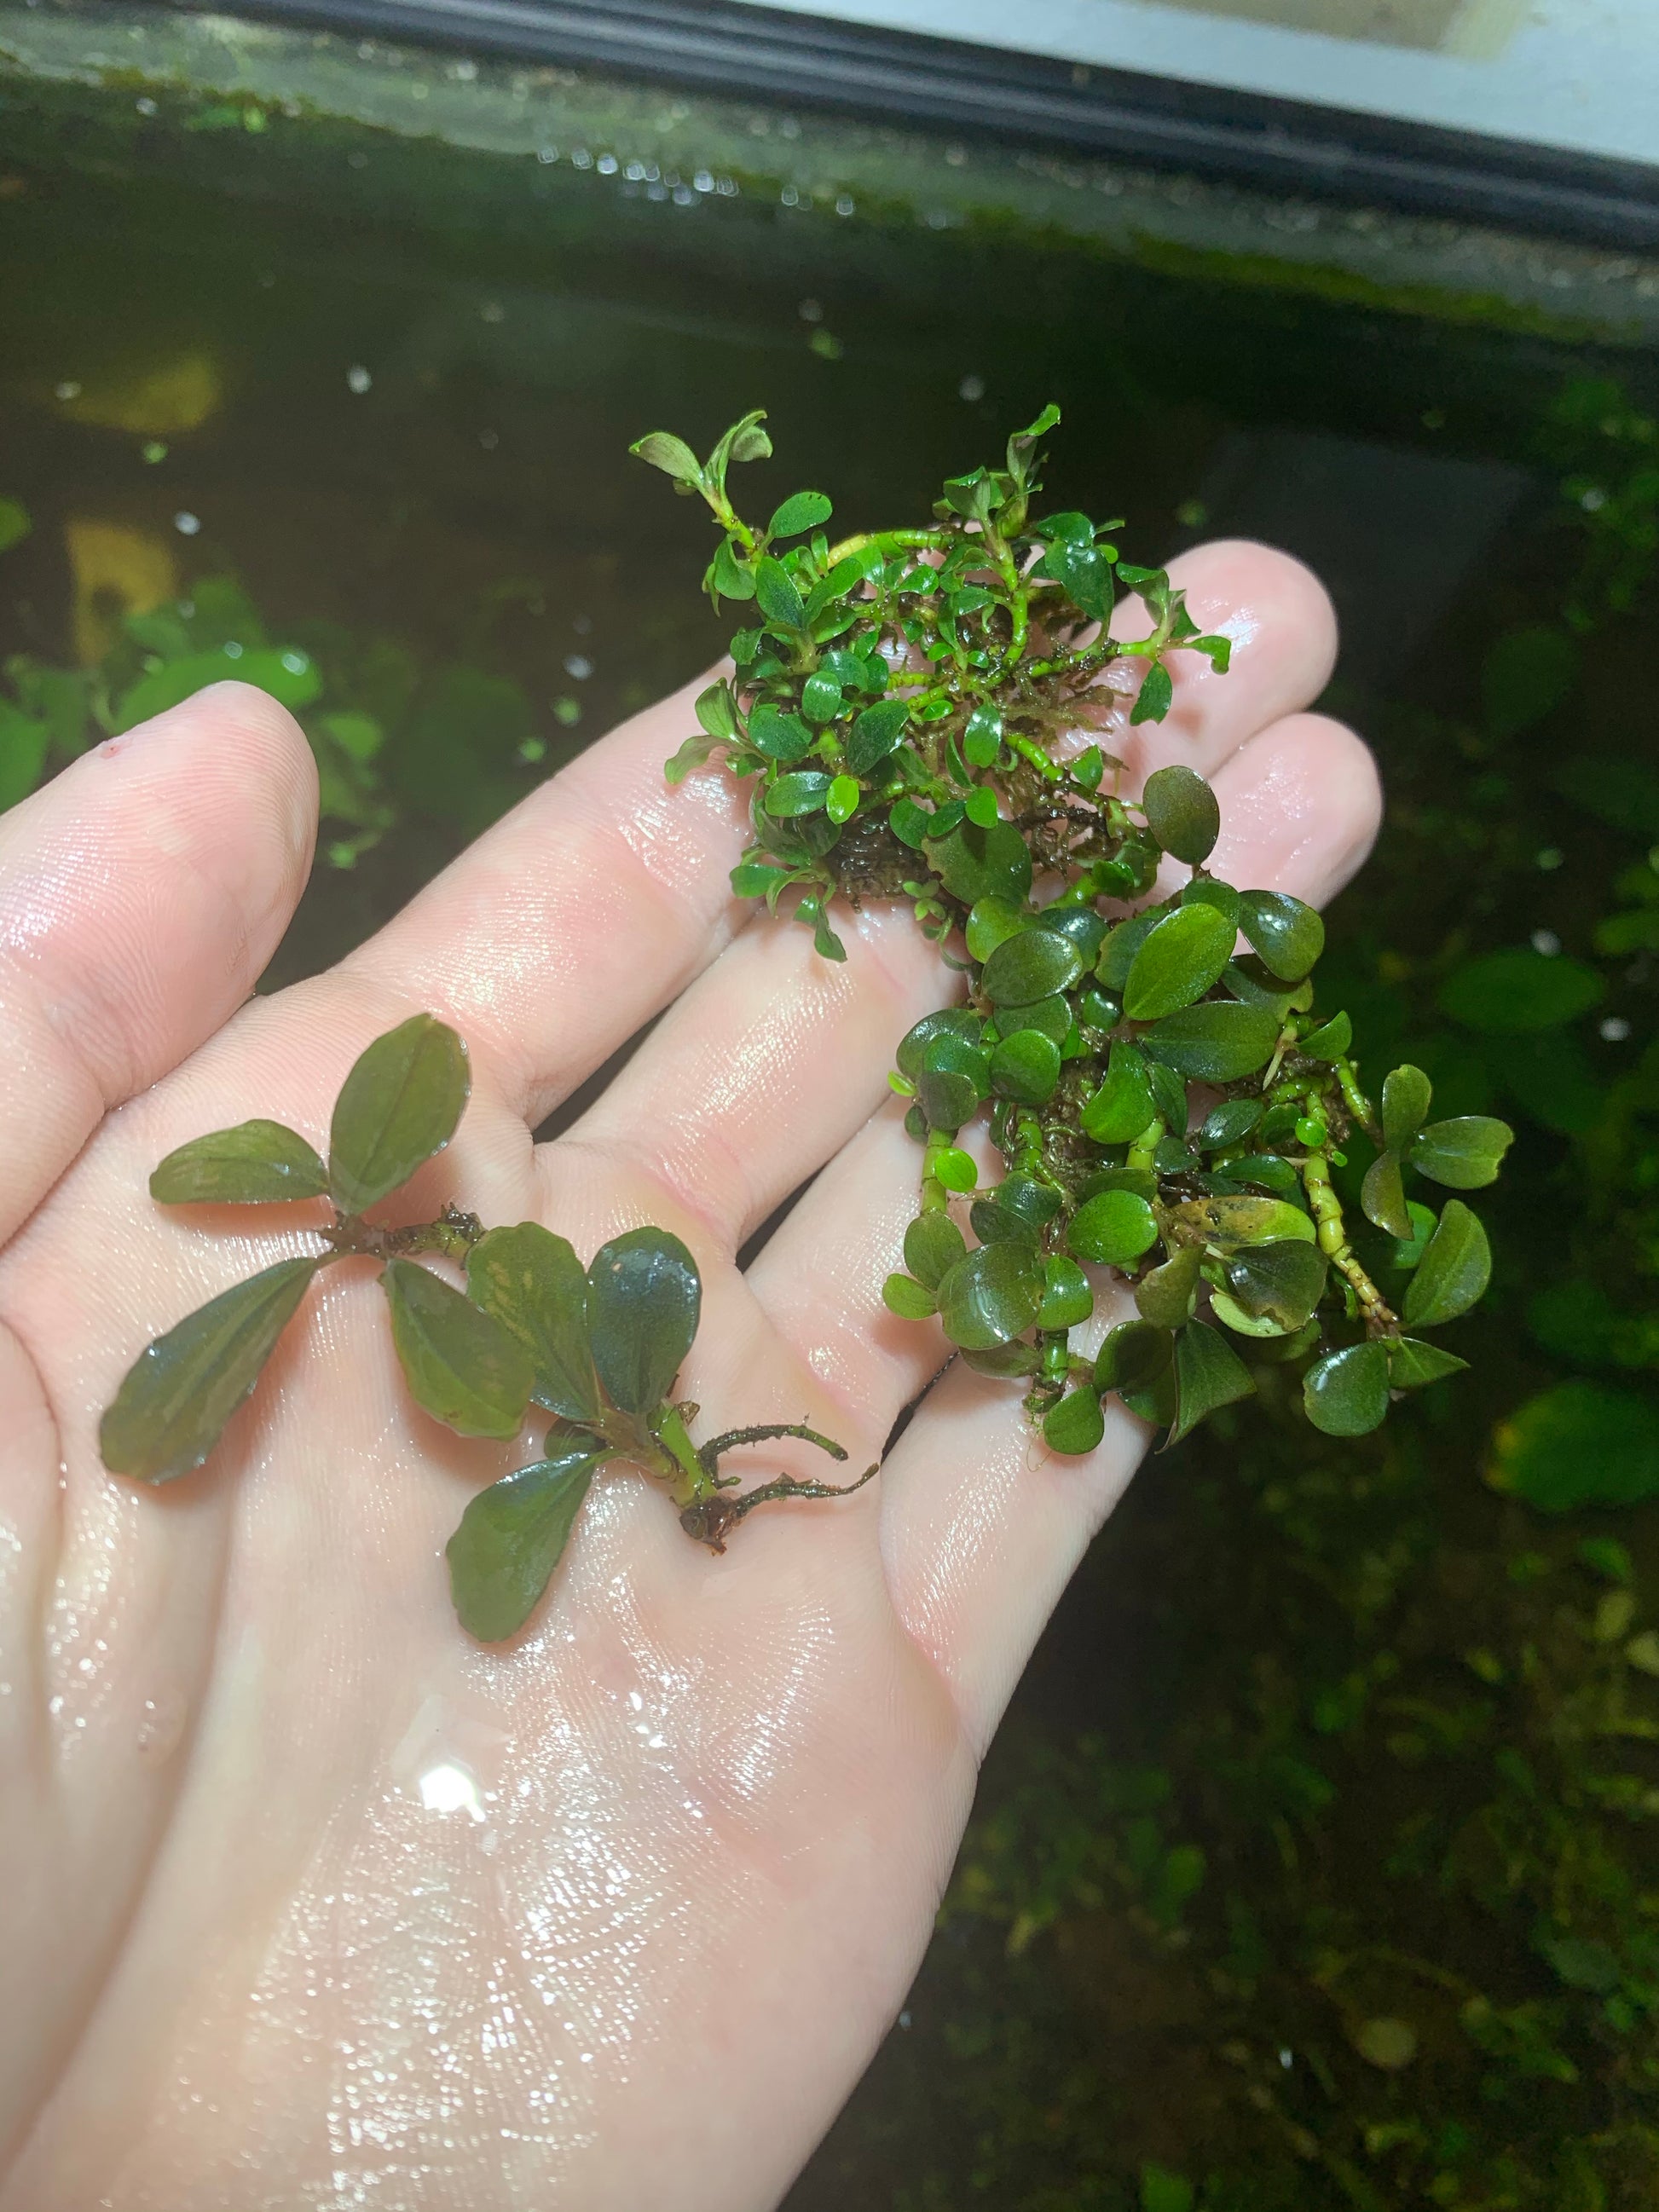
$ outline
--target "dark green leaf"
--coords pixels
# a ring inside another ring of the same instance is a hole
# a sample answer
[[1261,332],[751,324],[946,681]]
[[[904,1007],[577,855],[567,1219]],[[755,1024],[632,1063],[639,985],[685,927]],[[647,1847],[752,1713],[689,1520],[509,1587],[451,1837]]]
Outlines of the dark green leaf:
[[866,708],[856,717],[846,743],[846,763],[849,772],[865,776],[895,751],[902,740],[908,725],[908,708],[903,698],[881,700]]
[[1242,909],[1241,894],[1233,887],[1216,878],[1204,876],[1194,876],[1181,890],[1178,900],[1182,905],[1202,904],[1211,906],[1224,915],[1237,929]]
[[787,819],[822,811],[826,804],[832,780],[827,774],[817,770],[795,770],[777,778],[765,791],[764,803],[767,812],[777,818]]
[[332,1112],[329,1168],[331,1192],[342,1212],[360,1214],[407,1182],[420,1166],[448,1144],[466,1103],[471,1082],[465,1046],[454,1030],[429,1013],[417,1014],[374,1042],[349,1071]]
[[1069,937],[1037,926],[1018,933],[997,945],[985,963],[980,987],[995,1006],[1022,1006],[1072,988],[1084,971],[1081,952]]
[[1106,988],[1121,997],[1127,975],[1141,945],[1163,915],[1155,910],[1128,918],[1111,929],[1097,963],[1096,974]]
[[762,702],[750,710],[747,732],[750,742],[760,752],[786,766],[805,757],[813,744],[812,733],[800,716],[783,712],[770,702]]
[[1160,721],[1165,717],[1173,701],[1173,686],[1170,673],[1161,661],[1154,661],[1147,669],[1130,716],[1131,725],[1139,725],[1149,720]]
[[1094,1372],[1095,1387],[1100,1392],[1139,1390],[1150,1387],[1170,1365],[1174,1341],[1170,1328],[1157,1327],[1143,1319],[1121,1323],[1109,1332],[1097,1356]]
[[1158,1242],[1158,1228],[1152,1206],[1142,1198],[1126,1189],[1108,1189],[1086,1200],[1075,1212],[1066,1230],[1067,1245],[1079,1258],[1096,1264],[1128,1267]]
[[1633,1392],[1574,1378],[1525,1401],[1495,1432],[1492,1482],[1546,1512],[1562,1513],[1587,1507],[1629,1505],[1659,1496],[1659,1411],[1651,1401]]
[[985,896],[996,896],[1020,901],[1030,894],[1033,866],[1024,837],[1011,823],[1000,823],[988,829],[967,823],[947,836],[930,841],[930,859],[949,893],[970,907]]
[[939,1309],[934,1291],[908,1273],[895,1272],[888,1275],[884,1284],[882,1296],[885,1306],[898,1317],[908,1320],[922,1320],[933,1316]]
[[799,535],[811,531],[828,520],[834,511],[830,497],[817,490],[805,490],[789,496],[775,509],[768,525],[767,536],[773,538]]
[[1183,1139],[1189,1117],[1187,1086],[1182,1078],[1170,1067],[1156,1060],[1147,1063],[1156,1111],[1164,1121],[1171,1138],[1178,1143]]
[[1295,897],[1272,890],[1251,890],[1242,894],[1240,925],[1243,933],[1272,974],[1287,982],[1297,982],[1309,973],[1320,957],[1326,939],[1323,923],[1316,910]]
[[1513,1139],[1513,1132],[1504,1121],[1488,1116],[1469,1115],[1436,1121],[1422,1129],[1410,1148],[1410,1163],[1420,1172],[1442,1185],[1458,1189],[1480,1188],[1496,1180],[1504,1154]]
[[1130,1141],[1147,1128],[1154,1116],[1153,1097],[1146,1061],[1136,1046],[1121,1039],[1112,1043],[1105,1079],[1085,1106],[1081,1118],[1084,1132],[1095,1142],[1107,1146]]
[[750,600],[756,596],[756,583],[752,570],[740,556],[737,546],[729,536],[718,547],[708,574],[715,594],[740,602]]
[[964,1350],[988,1351],[1020,1334],[1035,1322],[1042,1298],[1043,1281],[1034,1246],[1022,1240],[980,1246],[949,1271],[939,1285],[939,1303],[946,1335]]
[[948,1033],[976,1045],[984,1025],[981,1017],[967,1007],[951,1007],[931,1013],[920,1019],[900,1042],[896,1056],[898,1071],[914,1082],[921,1074],[929,1050],[937,1036]]
[[710,737],[718,740],[731,740],[739,734],[737,710],[730,686],[723,678],[704,689],[695,703],[695,711],[700,726]]
[[1406,1063],[1392,1071],[1384,1081],[1382,1096],[1382,1121],[1385,1143],[1390,1148],[1403,1151],[1427,1118],[1433,1093],[1428,1076],[1413,1066]]
[[1093,968],[1102,949],[1109,929],[1105,921],[1091,907],[1060,900],[1044,908],[1037,918],[1039,926],[1068,938],[1077,946],[1086,970]]
[[1243,1248],[1225,1261],[1229,1293],[1250,1317],[1270,1319],[1287,1334],[1303,1327],[1316,1309],[1326,1286],[1328,1262],[1315,1243],[1290,1239]]
[[1027,1004],[1006,1006],[998,1009],[998,1025],[1010,1035],[1024,1030],[1037,1030],[1063,1049],[1073,1027],[1071,1004],[1065,995],[1060,994]]
[[1389,1340],[1387,1346],[1391,1388],[1401,1390],[1419,1388],[1466,1369],[1469,1363],[1426,1341],[1407,1337]]
[[964,727],[962,741],[963,756],[970,766],[987,769],[995,763],[1001,747],[1004,726],[1001,710],[988,703],[982,703],[974,709]]
[[1087,1321],[1093,1312],[1094,1297],[1083,1270],[1075,1262],[1062,1256],[1052,1256],[1044,1262],[1044,1294],[1036,1325],[1044,1331],[1066,1331]]
[[992,1054],[989,1071],[992,1089],[999,1095],[1030,1105],[1041,1105],[1052,1096],[1059,1079],[1061,1063],[1059,1046],[1036,1029],[1021,1029],[1002,1041]]
[[1200,1130],[1199,1141],[1205,1151],[1216,1152],[1227,1150],[1242,1143],[1261,1121],[1263,1103],[1258,1098],[1243,1098],[1222,1102],[1208,1114]]
[[557,1455],[515,1470],[474,1496],[446,1548],[453,1604],[463,1629],[482,1643],[499,1642],[517,1633],[532,1613],[551,1580],[603,1453],[574,1446]]
[[1210,1082],[1236,1081],[1267,1065],[1279,1035],[1279,1023],[1271,1009],[1231,1002],[1214,1002],[1189,1006],[1163,1018],[1139,1039],[1148,1058],[1162,1062],[1187,1078]]
[[1235,936],[1233,926],[1214,907],[1200,903],[1179,908],[1157,922],[1136,952],[1124,986],[1123,1012],[1132,1020],[1155,1020],[1194,1004],[1215,984],[1231,959]]
[[1515,1034],[1556,1028],[1591,1010],[1603,997],[1604,983],[1597,971],[1565,957],[1548,957],[1528,948],[1498,951],[1474,960],[1452,971],[1439,988],[1438,1002],[1443,1011],[1469,1029],[1497,1034]]
[[1193,769],[1183,765],[1172,765],[1157,771],[1147,779],[1141,803],[1149,824],[1159,845],[1175,858],[1193,866],[1199,866],[1208,857],[1219,835],[1220,819],[1218,804],[1208,783]]
[[989,896],[978,902],[969,912],[965,929],[965,939],[970,957],[982,963],[1000,943],[1030,925],[1030,910],[1007,899]]
[[825,724],[834,719],[842,706],[842,687],[831,677],[821,672],[810,676],[803,687],[801,702],[803,714],[808,721],[815,725]]
[[1481,1297],[1490,1279],[1491,1258],[1487,1236],[1477,1216],[1455,1199],[1448,1200],[1422,1260],[1413,1274],[1406,1296],[1405,1319],[1412,1328],[1440,1326],[1468,1310]]
[[168,1154],[149,1176],[150,1194],[162,1203],[270,1202],[312,1198],[326,1193],[329,1176],[322,1161],[304,1138],[278,1122],[255,1120],[194,1139]]
[[700,1313],[701,1284],[696,1263],[682,1241],[661,1229],[647,1226],[627,1232],[606,1243],[595,1255],[588,1271],[588,1319],[594,1359],[602,1384],[614,1404],[625,1413],[648,1416],[666,1399],[695,1338]]
[[515,1435],[523,1423],[535,1376],[531,1353],[501,1324],[431,1271],[407,1259],[389,1260],[381,1278],[390,1304],[393,1343],[411,1394],[424,1410],[462,1435],[507,1439]]
[[1059,1454],[1079,1455],[1093,1451],[1104,1437],[1104,1419],[1098,1392],[1087,1387],[1073,1390],[1050,1408],[1043,1419],[1043,1439],[1049,1449]]
[[1304,1378],[1304,1407],[1312,1425],[1326,1434],[1344,1437],[1367,1434],[1381,1425],[1389,1409],[1389,1359],[1381,1341],[1367,1341],[1332,1353],[1313,1364]]
[[1194,1308],[1201,1262],[1201,1251],[1195,1244],[1177,1249],[1164,1263],[1150,1270],[1135,1286],[1135,1303],[1142,1320],[1161,1329],[1175,1329],[1189,1318]]
[[100,1425],[100,1444],[104,1464],[112,1472],[156,1484],[188,1473],[207,1456],[231,1417],[252,1391],[280,1334],[325,1258],[320,1255],[284,1260],[218,1296],[150,1344],[129,1370]]
[[470,1251],[466,1267],[468,1295],[523,1346],[532,1359],[534,1374],[532,1394],[537,1402],[573,1420],[592,1420],[600,1413],[600,1400],[588,1340],[586,1273],[569,1243],[536,1223],[525,1223],[489,1231]]
[[958,1128],[974,1115],[988,1094],[989,1085],[989,1056],[982,1048],[949,1030],[936,1035],[928,1046],[916,1080],[918,1099],[932,1127],[949,1130]]
[[1252,1393],[1255,1387],[1247,1367],[1218,1331],[1206,1323],[1192,1320],[1177,1331],[1173,1354],[1177,1408],[1164,1448],[1179,1442],[1212,1413]]
[[935,1289],[945,1274],[965,1255],[965,1241],[961,1231],[947,1212],[941,1208],[921,1213],[907,1228],[903,1241],[903,1258],[910,1273],[931,1291]]
[[804,629],[806,619],[804,605],[797,587],[782,563],[769,555],[763,555],[755,564],[756,597],[761,610],[771,626],[787,632]]

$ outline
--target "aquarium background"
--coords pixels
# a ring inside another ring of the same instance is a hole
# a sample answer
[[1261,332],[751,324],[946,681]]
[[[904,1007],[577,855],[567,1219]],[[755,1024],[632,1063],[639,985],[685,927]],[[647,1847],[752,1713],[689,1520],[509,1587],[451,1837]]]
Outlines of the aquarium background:
[[779,453],[755,494],[821,483],[848,527],[909,514],[1051,398],[1066,411],[1047,479],[1055,502],[1128,512],[1127,557],[1149,563],[1216,532],[1259,534],[1310,559],[1338,599],[1345,650],[1328,699],[1378,750],[1389,812],[1374,860],[1335,908],[1321,992],[1349,1011],[1373,1072],[1409,1057],[1433,1076],[1438,1112],[1500,1112],[1519,1133],[1503,1182],[1479,1200],[1497,1255],[1492,1296],[1447,1340],[1475,1365],[1357,1443],[1319,1437],[1281,1387],[1146,1466],[1066,1595],[997,1740],[933,1949],[889,2043],[789,2201],[790,2212],[1235,2212],[1649,2207],[1659,2199],[1659,1060],[1652,1018],[1659,937],[1659,377],[1649,343],[1655,271],[1436,226],[1374,225],[973,148],[458,59],[259,33],[214,72],[137,9],[0,10],[0,804],[88,744],[222,674],[262,682],[300,714],[322,769],[325,818],[318,869],[267,988],[337,958],[498,813],[619,718],[706,665],[724,641],[697,592],[707,525],[626,457],[630,439],[663,425],[705,443],[747,405],[766,405]]

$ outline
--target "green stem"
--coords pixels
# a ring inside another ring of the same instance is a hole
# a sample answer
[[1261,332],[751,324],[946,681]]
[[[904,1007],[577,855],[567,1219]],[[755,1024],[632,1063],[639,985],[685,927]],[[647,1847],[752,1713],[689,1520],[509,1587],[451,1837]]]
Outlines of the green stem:
[[1398,1329],[1397,1318],[1352,1250],[1347,1237],[1341,1204],[1330,1182],[1328,1157],[1322,1152],[1310,1152],[1301,1164],[1301,1174],[1315,1221],[1319,1248],[1349,1283],[1358,1300],[1369,1334],[1396,1334]]

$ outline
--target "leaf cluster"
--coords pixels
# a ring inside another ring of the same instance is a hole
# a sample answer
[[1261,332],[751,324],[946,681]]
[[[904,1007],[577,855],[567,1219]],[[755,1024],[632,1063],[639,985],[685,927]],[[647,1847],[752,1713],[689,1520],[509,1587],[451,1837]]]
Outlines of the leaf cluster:
[[[1009,440],[1003,465],[948,480],[928,526],[827,539],[828,499],[799,492],[755,530],[731,507],[726,464],[770,452],[755,411],[700,463],[684,441],[657,432],[633,449],[708,501],[725,535],[705,583],[758,617],[731,639],[733,669],[697,699],[699,728],[668,764],[671,782],[712,760],[749,781],[753,841],[732,874],[739,895],[792,902],[827,958],[846,957],[829,917],[832,898],[901,897],[965,975],[966,1001],[924,1018],[899,1044],[894,1081],[923,1152],[921,1208],[884,1295],[900,1316],[937,1319],[969,1364],[1025,1383],[1028,1407],[1055,1451],[1087,1452],[1103,1437],[1108,1395],[1179,1437],[1255,1388],[1253,1366],[1292,1364],[1309,1419],[1329,1434],[1359,1435],[1380,1425],[1392,1400],[1465,1364],[1420,1335],[1464,1314],[1486,1288],[1491,1261],[1480,1222],[1460,1198],[1437,1214],[1405,1195],[1407,1172],[1462,1192],[1492,1182],[1511,1133],[1487,1115],[1428,1121],[1429,1079],[1411,1066],[1389,1076],[1379,1112],[1361,1089],[1349,1015],[1316,1008],[1312,975],[1325,941],[1319,915],[1286,893],[1236,886],[1209,871],[1221,823],[1214,792],[1186,765],[1161,768],[1133,799],[1104,740],[1131,690],[1130,723],[1163,720],[1174,701],[1173,658],[1194,653],[1224,674],[1230,640],[1201,633],[1167,574],[1123,562],[1113,520],[1040,507],[1041,441],[1060,418],[1052,406]],[[1411,1282],[1397,1315],[1355,1252],[1332,1176],[1352,1140],[1375,1149],[1362,1210],[1392,1241],[1393,1273]],[[1102,1269],[1129,1283],[1137,1312],[1085,1358],[1071,1339],[1092,1316]],[[984,1188],[962,1133],[983,1119],[1006,1172]],[[1139,599],[1151,627],[1137,640],[1114,636],[1110,619],[1125,595]]]

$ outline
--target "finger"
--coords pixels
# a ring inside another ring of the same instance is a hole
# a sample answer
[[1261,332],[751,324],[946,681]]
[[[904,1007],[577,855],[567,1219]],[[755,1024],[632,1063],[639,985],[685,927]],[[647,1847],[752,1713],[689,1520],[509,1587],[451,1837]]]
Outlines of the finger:
[[[955,1367],[921,1407],[884,1472],[883,1545],[898,1614],[948,1677],[973,1740],[987,1741],[1060,1589],[1127,1479],[1150,1432],[1109,1400],[1107,1438],[1086,1461],[1054,1460],[1028,1429],[1014,1389]],[[1237,824],[1228,862],[1243,877],[1322,904],[1363,860],[1380,819],[1380,792],[1369,751],[1341,726],[1314,715],[1297,715],[1261,733],[1216,779],[1224,820]],[[849,1210],[860,1200],[849,1191],[841,1200]]]
[[153,1085],[212,1034],[249,994],[290,918],[308,872],[316,822],[317,782],[311,752],[292,717],[262,691],[232,683],[213,686],[156,719],[100,746],[0,819],[0,1024],[9,1045],[0,1066],[0,1115],[9,1134],[0,1162],[0,1238],[10,1235],[78,1152],[106,1109]]
[[[1171,582],[1187,592],[1188,610],[1202,633],[1225,635],[1233,645],[1229,669],[1218,675],[1206,655],[1176,648],[1168,658],[1174,700],[1163,722],[1131,725],[1129,700],[1116,708],[1103,743],[1126,764],[1125,789],[1137,792],[1152,769],[1177,761],[1210,776],[1243,744],[1279,718],[1309,706],[1325,689],[1336,659],[1337,629],[1332,602],[1316,576],[1292,556],[1268,546],[1238,540],[1213,542],[1181,556],[1170,565]],[[1129,599],[1115,611],[1113,632],[1127,639],[1147,635],[1151,626],[1139,600]]]
[[916,1019],[951,999],[955,980],[907,913],[888,908],[854,916],[843,931],[848,958],[839,963],[818,956],[808,929],[759,917],[676,1005],[599,1101],[556,1146],[545,1171],[553,1203],[571,1176],[590,1173],[595,1152],[615,1173],[647,1173],[704,1227],[711,1250],[727,1259],[751,1231],[843,1146],[890,1093],[886,1080],[900,1038]]
[[691,704],[706,675],[623,726],[550,779],[463,854],[343,967],[450,1018],[485,1060],[511,1103],[532,1126],[713,959],[734,934],[740,915],[728,876],[746,838],[746,797],[730,776],[709,770],[669,787],[663,765],[695,724]]

